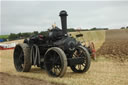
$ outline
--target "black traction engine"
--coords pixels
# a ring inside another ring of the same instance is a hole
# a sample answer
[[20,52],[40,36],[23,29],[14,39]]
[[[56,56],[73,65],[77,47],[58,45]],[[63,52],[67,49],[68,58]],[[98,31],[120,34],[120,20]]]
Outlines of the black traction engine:
[[82,73],[88,71],[91,61],[90,55],[87,49],[81,45],[81,43],[74,38],[67,34],[67,16],[68,16],[66,11],[62,10],[59,15],[61,19],[62,29],[59,28],[55,26],[50,30],[49,31],[47,36],[41,35],[33,36],[29,38],[24,40],[24,43],[20,44],[17,44],[14,50],[14,57],[13,55],[14,61],[14,65],[17,71],[20,72],[29,72],[31,68],[32,65],[37,66],[41,68],[46,70],[48,74],[54,77],[63,77],[66,71],[68,65],[72,70],[73,72]]

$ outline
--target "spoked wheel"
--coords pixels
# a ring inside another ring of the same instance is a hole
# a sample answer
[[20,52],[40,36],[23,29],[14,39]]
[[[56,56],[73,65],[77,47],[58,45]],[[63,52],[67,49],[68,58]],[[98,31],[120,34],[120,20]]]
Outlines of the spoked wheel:
[[17,71],[20,72],[26,72],[30,71],[31,67],[31,63],[30,52],[29,46],[26,44],[20,44],[16,45],[16,46],[14,50],[13,58],[14,60],[14,65]]
[[84,63],[71,66],[70,66],[72,70],[73,71],[78,73],[82,73],[88,71],[88,70],[90,66],[91,61],[90,56],[86,48],[82,46],[79,46],[79,48],[78,46],[73,54],[73,57],[71,58],[79,57],[83,57],[84,59]]
[[55,47],[53,47],[49,49],[48,50],[45,55],[44,61],[44,65],[46,70],[50,76],[57,77],[63,77],[66,71],[67,67],[67,59],[65,54],[62,49]]

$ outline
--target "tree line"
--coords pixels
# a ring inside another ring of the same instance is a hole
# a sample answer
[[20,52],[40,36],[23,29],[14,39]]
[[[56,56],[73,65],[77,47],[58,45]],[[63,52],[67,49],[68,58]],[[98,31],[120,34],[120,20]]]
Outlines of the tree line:
[[128,29],[128,26],[124,27],[119,28],[121,29]]
[[[46,36],[48,33],[48,31],[43,31],[39,32],[37,31],[33,31],[35,32],[30,32],[20,33],[22,32],[15,34],[17,33],[9,33],[11,34],[7,36],[9,37],[4,38],[0,38],[5,40],[4,41],[10,40],[8,41],[15,40],[22,39],[30,37],[36,35],[42,35]],[[108,28],[104,28],[100,29],[96,28],[88,29],[79,29],[69,28],[68,31],[69,32],[83,31],[97,30],[108,30]]]
[[45,35],[49,32],[46,31],[37,32],[39,31],[33,31],[35,32],[29,32],[21,33],[21,32],[16,34],[14,33],[10,33],[9,37],[7,38],[10,40],[14,40],[27,38],[35,35]]
[[[0,39],[4,39],[2,40],[5,41],[10,40],[8,41],[12,40],[15,40],[27,38],[35,35],[42,35],[46,36],[48,33],[48,31],[43,31],[39,32],[37,31],[33,31],[35,32],[30,32],[20,33],[22,32],[15,34],[17,33],[10,33],[10,36],[9,34],[7,38],[7,36],[2,38],[1,36]],[[98,28],[94,27],[90,29],[80,29],[68,28],[68,32],[72,32],[83,31],[87,31],[100,30],[109,30],[109,28]],[[128,29],[128,26],[124,27],[119,28],[121,29]]]

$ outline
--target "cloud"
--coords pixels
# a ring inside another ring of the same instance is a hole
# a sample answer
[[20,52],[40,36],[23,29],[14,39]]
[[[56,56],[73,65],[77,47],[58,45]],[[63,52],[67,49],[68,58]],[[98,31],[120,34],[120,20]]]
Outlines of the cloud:
[[68,17],[68,27],[76,27],[74,28],[80,27],[85,28],[100,27],[119,28],[122,26],[124,26],[128,25],[128,16],[127,18],[128,13],[127,8],[128,10],[128,2],[126,1],[79,1],[75,2],[71,1],[70,2],[64,1],[53,1],[55,2],[49,1],[6,1],[2,1],[1,4],[1,34],[5,34],[23,32],[31,32],[36,30],[39,31],[47,30],[55,21],[60,28],[61,26],[60,19],[58,15],[59,15],[60,10],[64,9],[67,10],[69,16]]

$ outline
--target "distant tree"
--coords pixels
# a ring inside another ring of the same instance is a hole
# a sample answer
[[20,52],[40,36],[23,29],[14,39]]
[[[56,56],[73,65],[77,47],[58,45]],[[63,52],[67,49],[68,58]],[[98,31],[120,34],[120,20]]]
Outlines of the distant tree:
[[23,37],[21,32],[17,34],[18,38],[22,39],[21,38]]
[[27,33],[22,33],[22,36],[23,38],[27,38],[31,36],[32,34],[33,33],[29,33],[25,32]]
[[95,27],[93,28],[89,29],[91,30],[97,30],[97,28]]
[[109,30],[109,28],[104,28],[104,30]]
[[125,28],[128,29],[128,26]]
[[34,35],[38,35],[39,34],[38,31],[34,31],[33,33]]
[[73,28],[68,28],[67,31],[70,32],[74,32],[76,30]]
[[125,27],[121,27],[120,29],[125,29]]
[[48,34],[48,31],[42,31],[38,34],[45,36],[49,35]]
[[18,38],[16,34],[15,33],[11,33],[8,38],[10,39],[8,40],[14,40]]

